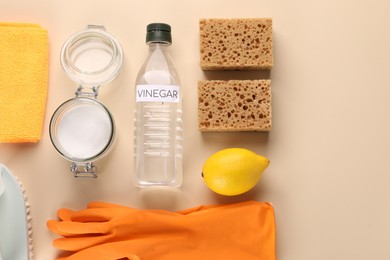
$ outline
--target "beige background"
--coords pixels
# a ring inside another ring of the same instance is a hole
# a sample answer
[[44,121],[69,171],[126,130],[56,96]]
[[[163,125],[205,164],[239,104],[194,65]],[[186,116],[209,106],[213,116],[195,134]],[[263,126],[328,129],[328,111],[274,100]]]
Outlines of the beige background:
[[[132,1],[119,0],[99,1],[0,0],[0,20],[39,23],[49,31],[50,43],[49,93],[42,140],[37,144],[0,144],[0,160],[24,182],[32,208],[35,254],[38,260],[52,259],[59,253],[50,245],[55,236],[46,229],[46,220],[56,217],[56,210],[62,206],[80,210],[88,202],[94,200],[108,201],[141,208],[183,209],[201,204],[237,202],[252,199],[272,202],[275,208],[277,227],[277,256],[279,260],[343,260],[390,259],[390,162],[389,158],[390,136],[390,90],[389,86],[390,34],[390,2],[386,0],[336,1],[286,0],[266,1],[262,0]],[[122,44],[126,55],[122,72],[111,85],[101,89],[99,98],[110,110],[115,118],[117,127],[117,142],[108,156],[98,162],[99,176],[96,180],[74,179],[68,171],[68,162],[61,158],[50,143],[48,132],[49,120],[55,109],[64,101],[72,97],[76,86],[63,72],[59,60],[60,47],[70,35],[84,28],[88,24],[103,24]],[[137,71],[146,56],[145,27],[149,22],[166,22],[172,25],[174,43],[170,52],[180,76],[185,97],[184,110],[185,126],[184,182],[180,191],[140,190],[132,185],[133,154],[132,149],[133,87]],[[273,105],[273,130],[269,133],[239,133],[201,134],[197,129],[197,81],[201,79],[238,78],[255,78],[270,77],[272,81]],[[198,22],[200,18],[230,18],[273,17],[274,47],[274,67],[270,73],[203,73],[199,67],[199,35]],[[218,150],[227,147],[243,147],[251,149],[270,158],[271,164],[254,190],[238,197],[224,197],[213,194],[204,184],[200,176],[202,165],[206,158]]]

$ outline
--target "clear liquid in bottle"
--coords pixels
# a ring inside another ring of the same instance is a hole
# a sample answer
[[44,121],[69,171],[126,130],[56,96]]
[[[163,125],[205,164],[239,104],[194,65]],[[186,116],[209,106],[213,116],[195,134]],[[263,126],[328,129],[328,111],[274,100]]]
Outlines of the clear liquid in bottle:
[[171,43],[170,26],[165,24],[150,24],[147,28],[147,43],[149,46],[149,54],[138,74],[136,82],[136,102],[134,122],[134,140],[135,172],[134,181],[137,186],[172,186],[177,187],[181,185],[182,181],[182,153],[183,149],[182,144],[183,140],[182,103],[182,95],[178,76],[169,56],[167,50]]

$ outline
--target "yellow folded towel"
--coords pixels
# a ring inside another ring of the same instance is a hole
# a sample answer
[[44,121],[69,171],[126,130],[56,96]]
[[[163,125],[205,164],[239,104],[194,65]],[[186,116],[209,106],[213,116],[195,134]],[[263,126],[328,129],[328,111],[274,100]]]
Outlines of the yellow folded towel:
[[0,23],[0,142],[14,143],[29,142],[38,142],[41,137],[43,125],[47,94],[48,74],[48,35],[47,30],[43,29],[40,25],[23,23]]

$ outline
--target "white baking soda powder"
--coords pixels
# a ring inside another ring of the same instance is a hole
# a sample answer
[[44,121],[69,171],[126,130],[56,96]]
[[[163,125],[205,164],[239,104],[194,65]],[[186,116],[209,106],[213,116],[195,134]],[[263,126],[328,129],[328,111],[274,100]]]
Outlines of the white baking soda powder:
[[60,144],[69,157],[80,159],[90,159],[94,157],[104,150],[110,142],[112,134],[112,123],[107,112],[102,108],[92,104],[82,104],[69,109],[65,112],[58,126],[57,136]]

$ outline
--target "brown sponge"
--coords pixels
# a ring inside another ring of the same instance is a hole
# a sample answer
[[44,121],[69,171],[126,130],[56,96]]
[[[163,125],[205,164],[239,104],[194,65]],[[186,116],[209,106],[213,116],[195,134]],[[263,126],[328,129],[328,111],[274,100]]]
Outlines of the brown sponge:
[[206,80],[198,82],[198,126],[200,131],[270,131],[272,126],[271,93],[270,80],[231,80],[227,81],[217,80]]
[[272,28],[272,18],[242,18],[240,19],[200,19],[200,65],[203,70],[252,70],[271,69],[273,65],[273,51]]

